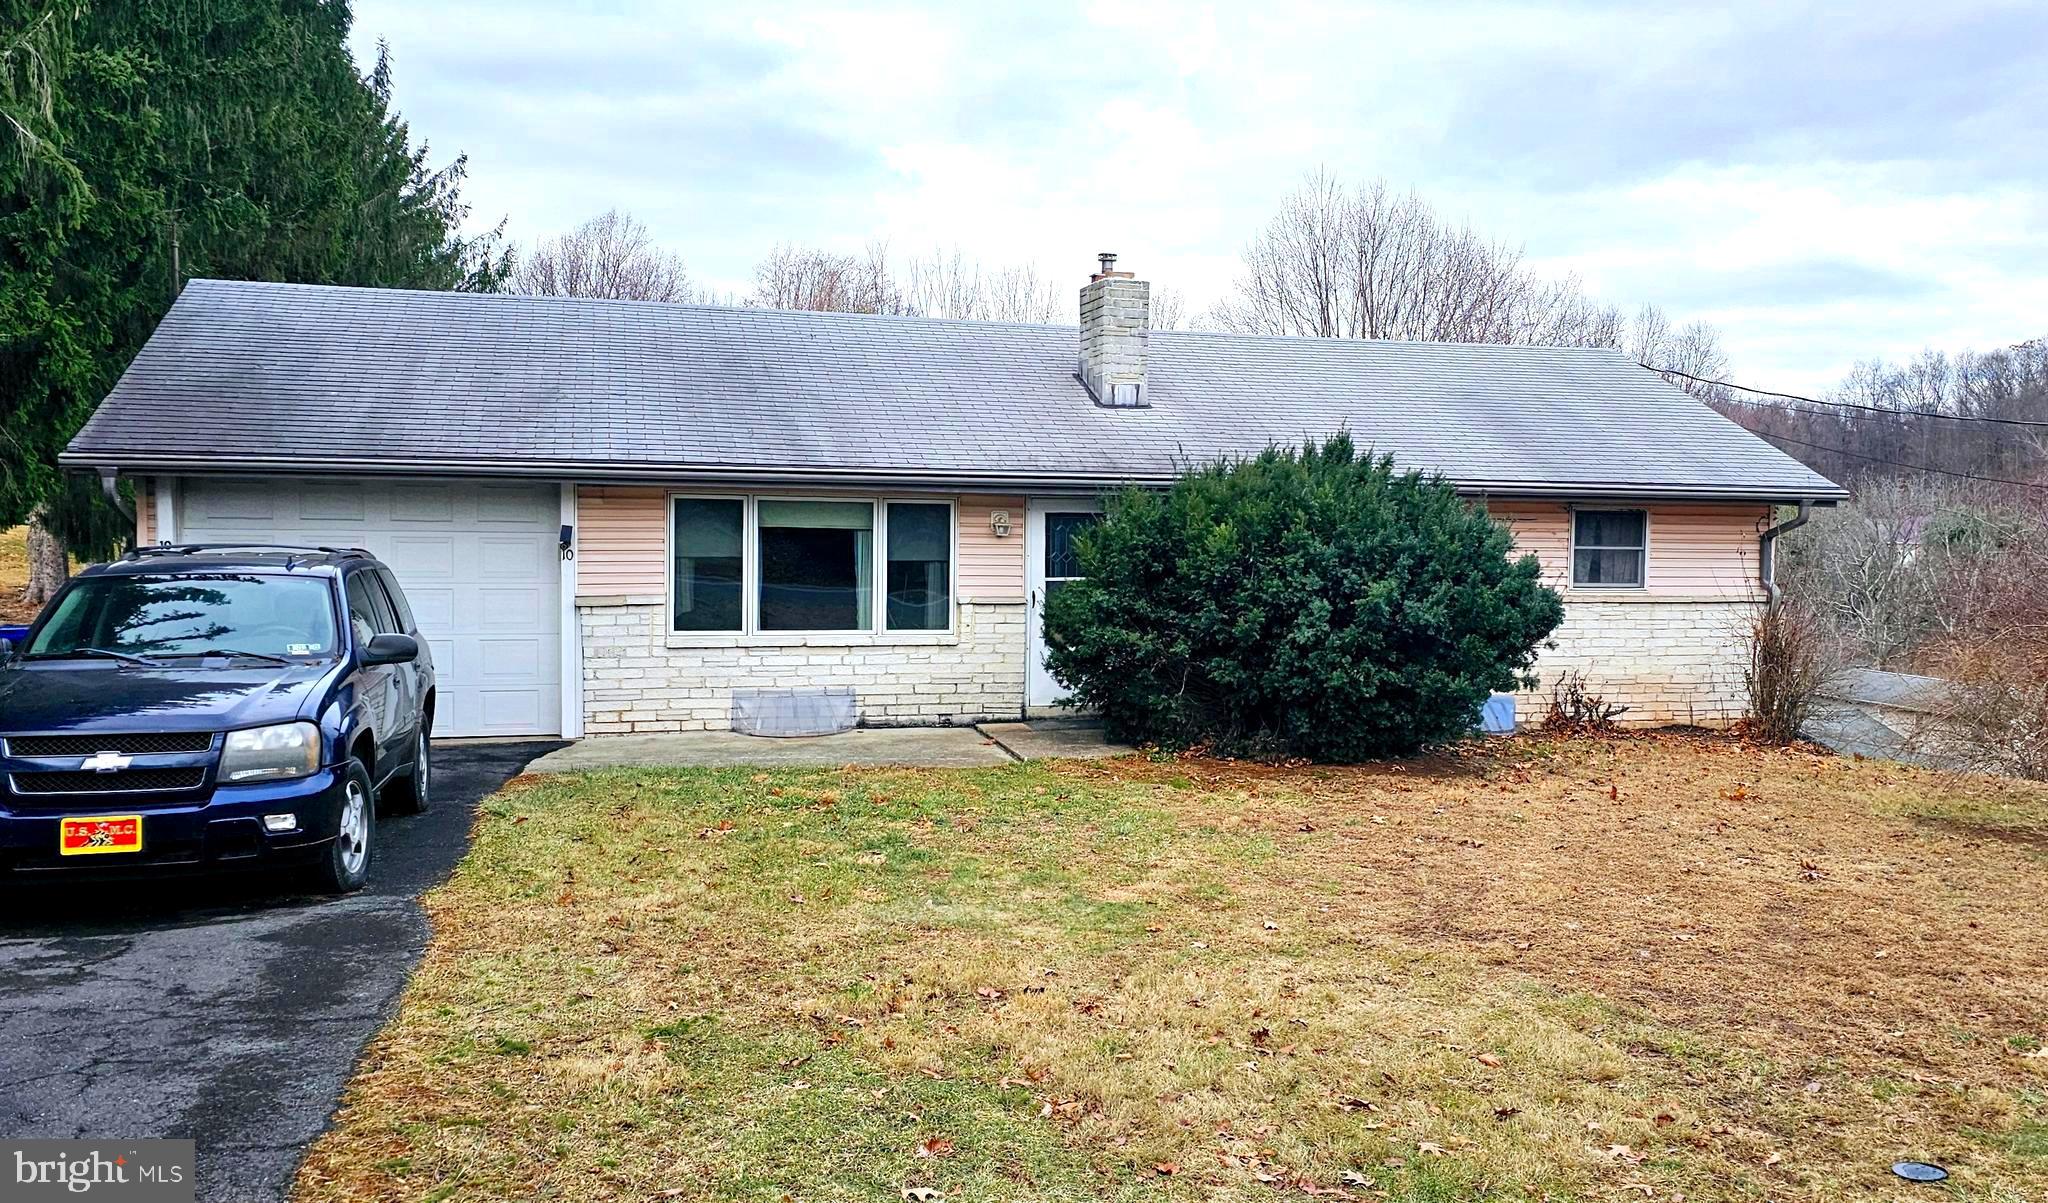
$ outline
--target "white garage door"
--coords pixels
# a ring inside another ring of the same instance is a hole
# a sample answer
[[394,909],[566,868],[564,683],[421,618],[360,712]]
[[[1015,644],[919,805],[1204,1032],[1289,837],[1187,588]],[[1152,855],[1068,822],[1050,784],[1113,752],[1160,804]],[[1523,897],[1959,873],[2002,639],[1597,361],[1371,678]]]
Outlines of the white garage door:
[[173,514],[178,542],[262,542],[366,548],[393,569],[431,646],[438,679],[437,736],[553,734],[560,730],[559,494],[557,486],[513,483],[259,480],[247,481],[189,479],[181,482]]

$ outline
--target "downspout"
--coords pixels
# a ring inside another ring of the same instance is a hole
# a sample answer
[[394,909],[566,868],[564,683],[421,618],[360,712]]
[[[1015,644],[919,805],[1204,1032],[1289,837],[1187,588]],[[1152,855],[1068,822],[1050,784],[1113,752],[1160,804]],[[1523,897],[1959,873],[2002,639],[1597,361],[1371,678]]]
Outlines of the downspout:
[[1810,520],[1813,502],[1809,499],[1802,499],[1798,504],[1797,515],[1760,533],[1760,577],[1770,605],[1775,606],[1781,598],[1781,591],[1775,582],[1775,543],[1779,536],[1799,528]]

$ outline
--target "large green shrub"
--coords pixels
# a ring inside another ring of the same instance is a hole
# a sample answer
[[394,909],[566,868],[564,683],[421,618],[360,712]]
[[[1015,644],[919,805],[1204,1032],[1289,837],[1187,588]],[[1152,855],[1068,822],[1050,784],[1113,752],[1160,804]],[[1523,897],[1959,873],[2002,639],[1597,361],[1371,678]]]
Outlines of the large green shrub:
[[1347,436],[1189,472],[1167,492],[1130,490],[1112,498],[1103,521],[1080,537],[1078,550],[1085,577],[1049,597],[1044,618],[1051,670],[1082,706],[1100,710],[1113,738],[1177,748],[1207,744],[1221,751],[1349,761],[1407,754],[1465,735],[1490,691],[1514,688],[1529,674],[1538,648],[1563,618],[1560,597],[1541,583],[1534,556],[1513,557],[1509,534],[1440,478],[1394,471],[1390,458],[1360,453]]

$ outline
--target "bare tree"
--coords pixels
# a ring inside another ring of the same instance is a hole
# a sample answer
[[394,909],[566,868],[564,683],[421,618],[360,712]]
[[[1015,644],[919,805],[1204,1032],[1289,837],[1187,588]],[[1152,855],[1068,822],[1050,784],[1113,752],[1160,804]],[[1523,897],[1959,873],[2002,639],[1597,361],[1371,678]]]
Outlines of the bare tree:
[[[1074,325],[1078,316],[1077,287],[1070,288],[1029,264],[989,268],[957,247],[906,260],[898,270],[885,244],[875,243],[858,256],[787,244],[779,245],[755,267],[755,289],[748,303],[775,308],[909,315],[948,319]],[[1158,329],[1179,329],[1184,320],[1185,300],[1178,290],[1160,287],[1153,289],[1152,326]]]
[[510,283],[512,291],[536,295],[675,302],[694,299],[684,259],[655,245],[643,224],[622,210],[612,209],[583,223],[576,230],[539,244],[517,267]]
[[875,314],[901,314],[913,312],[910,302],[892,275],[886,244],[873,242],[862,254],[843,254],[779,243],[755,269],[755,289],[749,303],[772,308]]
[[1397,194],[1382,180],[1353,190],[1326,172],[1316,172],[1283,202],[1281,211],[1243,251],[1244,272],[1233,295],[1208,314],[1209,323],[1234,332],[1446,342],[1479,342],[1616,347],[1665,368],[1726,370],[1714,329],[1696,322],[1674,333],[1662,312],[1648,306],[1630,323],[1618,309],[1593,301],[1575,276],[1547,279],[1526,269],[1519,250],[1444,219],[1415,193]]

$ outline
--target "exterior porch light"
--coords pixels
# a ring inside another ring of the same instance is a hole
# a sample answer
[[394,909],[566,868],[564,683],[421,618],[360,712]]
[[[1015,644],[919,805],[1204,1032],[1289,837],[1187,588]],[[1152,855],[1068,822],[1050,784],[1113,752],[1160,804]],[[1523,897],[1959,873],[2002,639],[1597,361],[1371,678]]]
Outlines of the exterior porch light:
[[990,525],[993,536],[997,538],[1003,538],[1009,535],[1011,528],[1011,517],[1008,510],[993,510],[990,515]]

